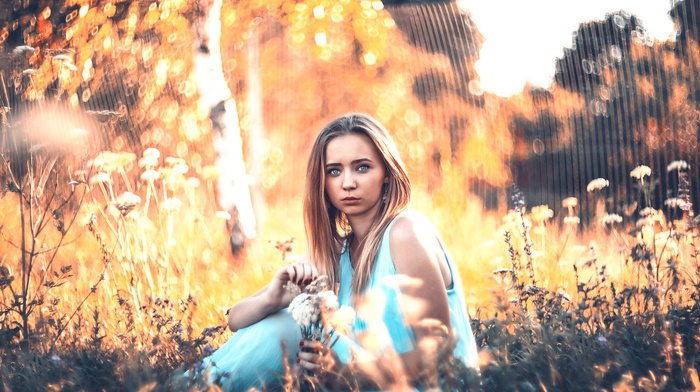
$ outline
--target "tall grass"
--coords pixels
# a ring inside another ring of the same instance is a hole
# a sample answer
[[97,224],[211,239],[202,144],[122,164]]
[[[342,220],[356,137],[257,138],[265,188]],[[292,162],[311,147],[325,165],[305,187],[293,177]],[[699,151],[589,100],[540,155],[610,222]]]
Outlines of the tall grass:
[[[305,251],[299,204],[290,199],[269,206],[262,227],[263,236],[249,246],[243,258],[229,255],[223,214],[213,208],[215,168],[190,173],[188,163],[146,148],[141,154],[104,152],[53,170],[40,193],[36,182],[40,175],[11,180],[0,202],[2,221],[0,303],[1,382],[6,390],[208,390],[217,386],[180,376],[232,336],[225,328],[224,309],[261,288],[279,267]],[[665,210],[646,209],[653,201],[625,216],[615,215],[610,205],[603,206],[591,227],[582,227],[576,201],[566,200],[565,216],[555,217],[547,206],[528,207],[519,192],[513,192],[513,208],[503,217],[484,211],[477,198],[465,197],[446,180],[442,189],[417,193],[413,205],[431,218],[458,263],[480,352],[482,391],[572,390],[697,390],[700,386],[697,374],[698,330],[700,324],[697,229],[684,170],[676,170],[680,186],[674,201],[658,202]],[[475,379],[443,350],[434,373],[424,376],[426,386],[460,391],[475,386]],[[288,390],[298,390],[301,384],[290,367]],[[439,339],[449,349],[449,335]]]

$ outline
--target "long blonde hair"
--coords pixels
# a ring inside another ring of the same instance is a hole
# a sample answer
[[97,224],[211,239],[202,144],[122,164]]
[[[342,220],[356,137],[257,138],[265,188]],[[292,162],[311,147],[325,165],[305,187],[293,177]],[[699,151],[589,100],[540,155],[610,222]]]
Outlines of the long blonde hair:
[[339,269],[339,262],[343,244],[351,234],[348,220],[344,213],[336,209],[325,195],[325,159],[326,147],[331,140],[337,137],[350,134],[367,135],[378,151],[384,162],[388,181],[385,190],[385,198],[364,241],[364,246],[358,260],[352,282],[352,291],[358,295],[365,289],[371,275],[384,232],[391,221],[406,208],[410,200],[411,185],[403,163],[393,140],[386,129],[374,117],[361,113],[349,113],[330,122],[319,134],[312,148],[308,163],[303,211],[310,258],[317,266],[322,273],[327,274],[333,283],[337,281]]

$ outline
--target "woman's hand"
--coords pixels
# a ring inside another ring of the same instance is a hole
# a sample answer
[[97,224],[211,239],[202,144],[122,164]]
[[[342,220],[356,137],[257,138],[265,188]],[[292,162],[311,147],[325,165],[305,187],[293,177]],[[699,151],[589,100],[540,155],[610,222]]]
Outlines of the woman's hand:
[[303,290],[307,285],[318,278],[318,271],[315,266],[307,261],[303,260],[290,264],[286,265],[277,271],[268,287],[267,293],[268,299],[279,310],[289,305],[292,299],[293,295],[287,288],[288,283],[294,283]]
[[295,293],[286,289],[289,282],[294,283],[303,288],[318,277],[318,272],[315,266],[305,260],[286,265],[277,271],[269,284],[255,294],[236,303],[228,312],[228,324],[230,329],[235,332],[242,328],[247,327],[261,320],[269,315],[277,312],[289,305]]
[[321,342],[313,340],[302,340],[300,343],[301,350],[297,353],[297,362],[301,368],[303,368],[314,374],[322,383],[327,383],[337,378],[340,374],[341,363],[336,352],[326,345]]

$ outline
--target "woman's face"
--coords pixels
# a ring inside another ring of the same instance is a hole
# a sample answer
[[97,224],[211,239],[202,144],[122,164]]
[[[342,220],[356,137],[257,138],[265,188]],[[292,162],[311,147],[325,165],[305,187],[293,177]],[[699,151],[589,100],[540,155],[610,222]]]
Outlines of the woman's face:
[[356,218],[366,217],[373,220],[382,201],[383,186],[386,181],[386,174],[385,165],[377,149],[368,136],[361,134],[349,134],[333,138],[326,147],[324,167],[325,173],[325,191],[333,206],[347,215],[351,222]]

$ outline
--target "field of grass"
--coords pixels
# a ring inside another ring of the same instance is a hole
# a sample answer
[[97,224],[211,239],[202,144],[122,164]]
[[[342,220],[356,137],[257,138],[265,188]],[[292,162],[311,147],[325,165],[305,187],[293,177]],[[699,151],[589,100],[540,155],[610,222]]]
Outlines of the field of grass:
[[[305,250],[300,199],[274,200],[261,215],[260,235],[239,258],[230,255],[224,213],[216,210],[213,191],[216,170],[207,166],[193,173],[186,162],[148,150],[141,155],[105,152],[82,161],[56,163],[47,157],[33,161],[34,169],[22,180],[10,180],[1,200],[0,275],[0,380],[4,390],[206,390],[214,387],[176,376],[195,365],[232,335],[225,327],[224,309],[263,286],[280,266]],[[662,211],[642,210],[623,217],[600,210],[590,227],[582,228],[575,200],[567,200],[568,213],[555,217],[547,206],[529,207],[515,189],[511,211],[505,214],[484,211],[479,201],[448,181],[430,193],[417,189],[412,207],[430,217],[458,264],[480,352],[482,391],[697,390],[700,386],[697,374],[700,320],[697,230],[686,194]],[[461,390],[460,369],[446,357],[440,369],[445,389]],[[588,196],[597,197],[593,188]]]

